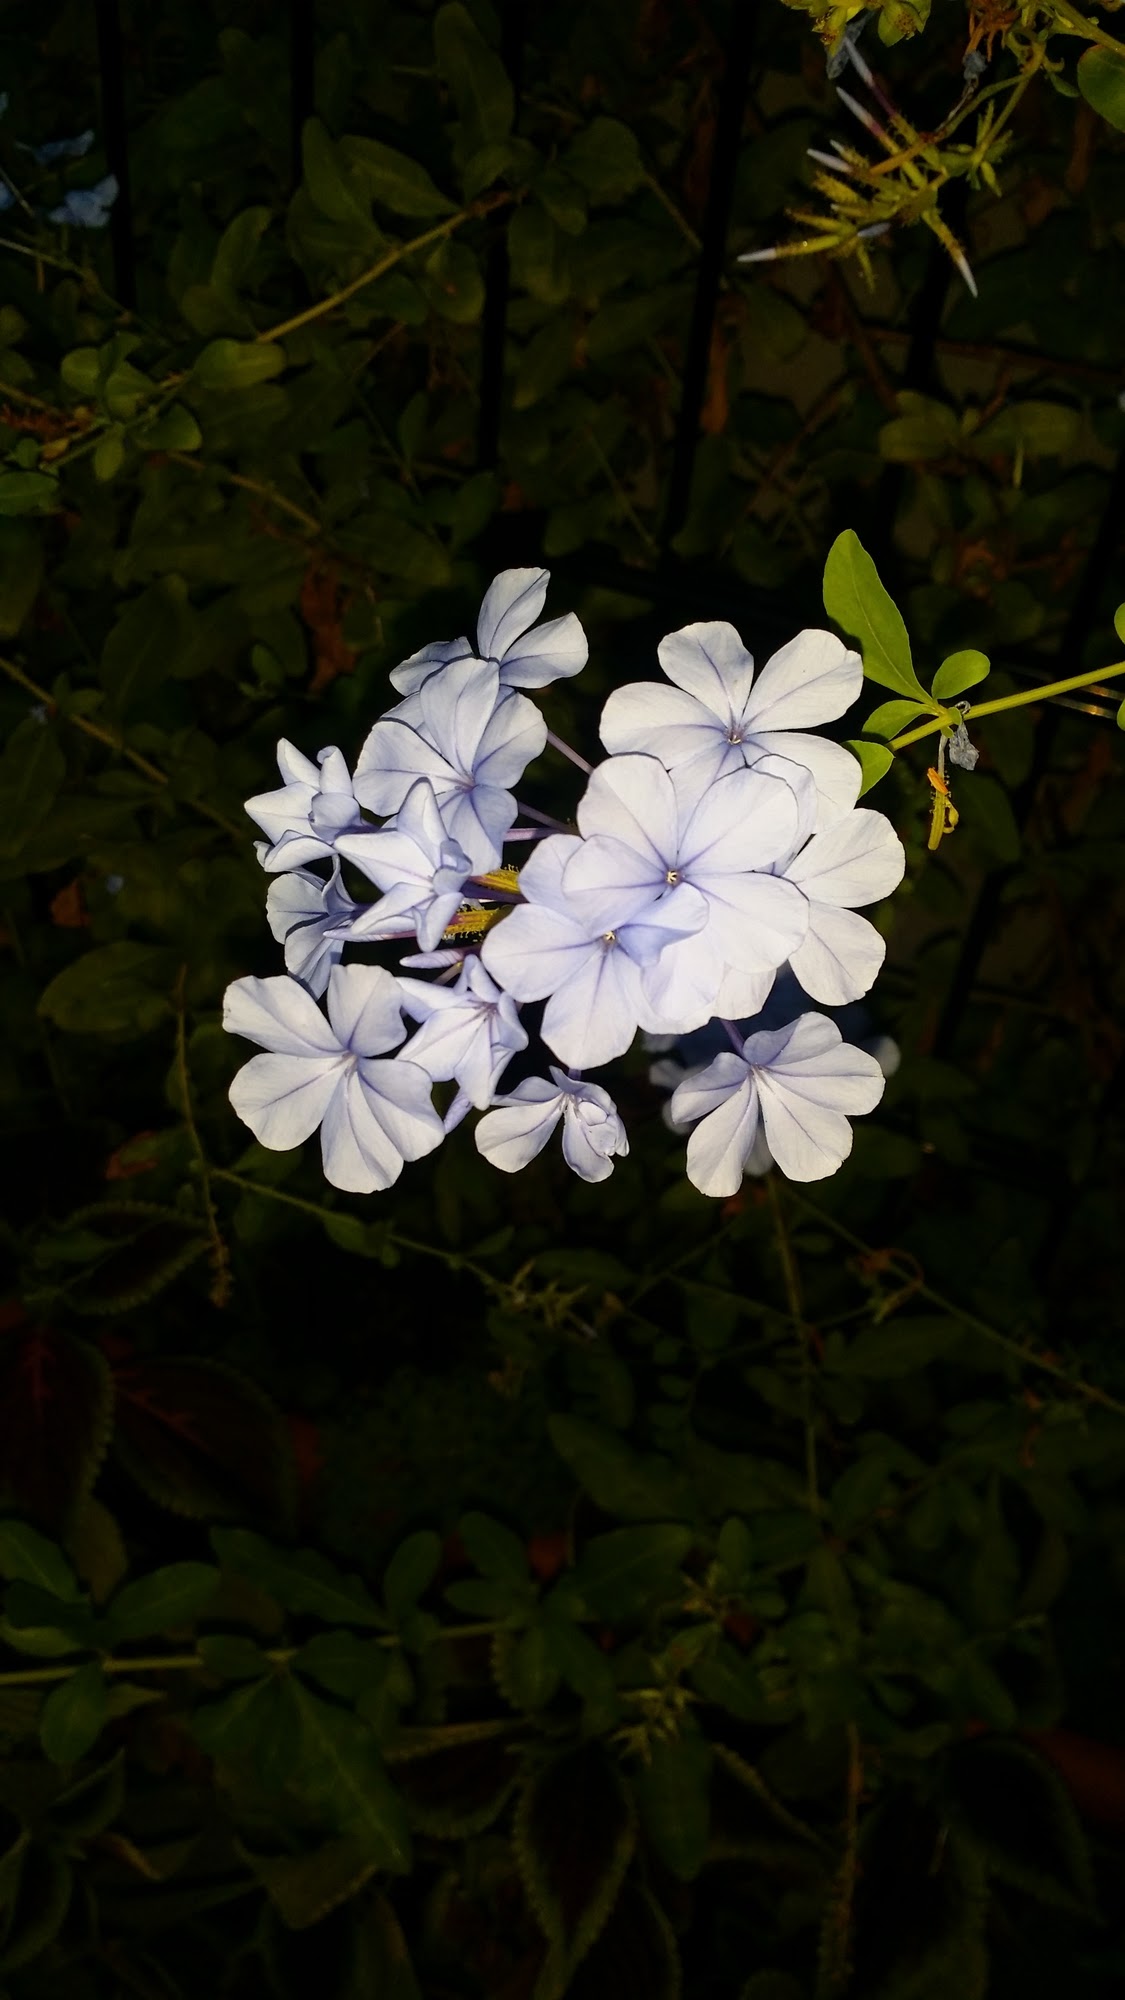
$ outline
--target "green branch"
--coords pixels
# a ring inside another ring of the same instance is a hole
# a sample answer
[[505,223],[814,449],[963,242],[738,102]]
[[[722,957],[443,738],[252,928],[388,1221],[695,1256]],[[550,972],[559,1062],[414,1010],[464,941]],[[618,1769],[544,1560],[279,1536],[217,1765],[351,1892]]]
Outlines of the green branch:
[[[1031,704],[1081,689],[1095,687],[1098,683],[1125,674],[1125,661],[1093,672],[1084,673],[989,701],[971,705],[961,712],[963,719],[967,721]],[[896,752],[948,726],[944,718],[937,718],[891,739],[887,747]]]

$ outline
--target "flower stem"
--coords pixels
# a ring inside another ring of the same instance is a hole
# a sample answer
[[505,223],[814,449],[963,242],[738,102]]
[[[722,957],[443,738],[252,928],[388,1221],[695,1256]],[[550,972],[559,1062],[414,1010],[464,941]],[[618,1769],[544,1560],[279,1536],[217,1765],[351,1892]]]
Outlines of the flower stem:
[[[1021,691],[1011,695],[968,706],[963,712],[965,721],[1005,711],[1085,688],[1095,687],[1098,683],[1125,674],[1125,660],[1093,672],[1088,672]],[[935,719],[892,739],[887,746],[893,751],[897,751],[925,738],[945,726],[941,718]]]
[[517,799],[517,810],[524,818],[535,821],[552,832],[565,833],[574,832],[572,826]]
[[548,729],[547,736],[547,742],[587,775],[592,774],[593,766],[576,751],[553,732]]

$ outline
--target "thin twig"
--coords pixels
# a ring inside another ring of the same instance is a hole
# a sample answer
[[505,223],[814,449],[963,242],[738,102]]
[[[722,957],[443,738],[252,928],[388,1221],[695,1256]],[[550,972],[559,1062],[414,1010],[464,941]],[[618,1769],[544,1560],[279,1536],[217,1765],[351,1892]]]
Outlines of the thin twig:
[[805,1317],[799,1269],[789,1233],[776,1171],[771,1171],[765,1178],[789,1310],[798,1330],[800,1344],[802,1387],[802,1417],[804,1434],[806,1491],[809,1510],[815,1516],[819,1515],[821,1506],[819,1492],[812,1390],[813,1367],[809,1329]]

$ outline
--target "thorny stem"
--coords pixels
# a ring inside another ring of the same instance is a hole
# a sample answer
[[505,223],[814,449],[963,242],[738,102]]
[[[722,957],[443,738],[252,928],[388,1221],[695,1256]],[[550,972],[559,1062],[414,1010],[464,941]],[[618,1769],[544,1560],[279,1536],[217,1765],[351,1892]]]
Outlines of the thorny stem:
[[[1050,1355],[1041,1353],[1012,1336],[1003,1333],[966,1308],[952,1301],[910,1273],[913,1295],[925,1300],[1025,1364],[1049,1374],[1086,1399],[1125,1417],[1125,1403],[1073,1373]],[[794,1194],[793,1199],[812,1216],[860,1253],[869,1257],[874,1254],[873,1248],[834,1216],[802,1195]]]
[[789,1233],[776,1170],[765,1176],[777,1247],[782,1269],[789,1312],[797,1326],[800,1340],[802,1375],[802,1416],[804,1432],[807,1505],[814,1516],[820,1513],[820,1503],[812,1403],[812,1363],[809,1329],[804,1316],[803,1299],[799,1270]]
[[[170,782],[166,774],[142,755],[131,748],[116,734],[81,714],[63,710],[64,719],[90,738],[101,743],[124,758],[153,782],[161,786],[168,786]],[[0,655],[0,670],[51,710],[57,710],[58,705],[50,693],[35,682],[14,663]],[[195,811],[241,842],[245,839],[243,831],[216,809],[201,800],[192,799],[185,802]]]
[[175,1061],[181,1111],[197,1166],[209,1238],[212,1278],[209,1296],[212,1304],[221,1309],[230,1302],[230,1262],[228,1249],[220,1229],[211,1190],[209,1168],[194,1117],[187,1052],[185,987],[188,967],[180,966],[174,993],[176,1021]]
[[[1098,683],[1125,674],[1125,660],[1103,668],[1025,690],[1001,698],[968,706],[962,713],[966,721],[1038,702],[1082,688],[1095,688]],[[897,751],[925,738],[946,726],[944,718],[937,717],[890,740],[888,747],[893,751]]]
[[513,200],[514,196],[505,190],[470,203],[451,217],[406,243],[396,246],[358,277],[329,296],[290,318],[258,333],[256,340],[261,343],[274,342],[328,314],[384,275],[405,258],[445,238],[468,221],[482,217]]

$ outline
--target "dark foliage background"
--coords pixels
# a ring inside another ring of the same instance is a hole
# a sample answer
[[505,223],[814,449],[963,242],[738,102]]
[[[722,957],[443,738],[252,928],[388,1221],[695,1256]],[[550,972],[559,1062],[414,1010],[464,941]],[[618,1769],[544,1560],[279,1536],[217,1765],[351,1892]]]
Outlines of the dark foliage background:
[[[960,95],[967,38],[1007,74],[1037,33],[1060,70],[1022,95],[996,190],[957,181],[946,204],[980,286],[971,297],[933,233],[906,218],[873,252],[873,287],[846,261],[733,262],[792,233],[783,211],[808,200],[806,148],[852,137],[807,18],[767,0],[473,5],[8,2],[0,16],[0,164],[23,195],[0,218],[0,991],[9,1287],[0,1310],[0,1987],[12,2000],[197,1995],[580,2000],[929,2000],[1105,1994],[1123,1973],[1125,1383],[1120,1338],[1123,760],[1105,689],[982,721],[955,834],[929,853],[925,746],[898,756],[878,792],[910,855],[870,1024],[899,1042],[903,1063],[837,1179],[808,1191],[766,1179],[716,1210],[689,1186],[638,1049],[617,1092],[634,1150],[596,1190],[547,1155],[512,1182],[484,1169],[466,1129],[378,1201],[337,1197],[314,1158],[245,1147],[225,1091],[242,1056],[218,1026],[225,984],[279,968],[242,799],[271,785],[276,739],[353,751],[390,697],[388,670],[424,640],[466,630],[493,570],[542,560],[592,636],[588,672],[543,697],[550,725],[592,754],[604,692],[651,671],[658,636],[697,617],[730,617],[759,656],[822,615],[819,574],[835,533],[854,527],[903,605],[922,678],[959,646],[990,652],[993,696],[1114,662],[1122,528],[1122,139],[1077,92],[1060,7],[1024,11],[888,8],[861,45],[916,132],[934,131]],[[112,171],[121,185],[104,233],[45,223],[43,209]],[[22,150],[93,125],[82,160],[38,163]],[[569,811],[572,773],[546,762],[542,806]]]

